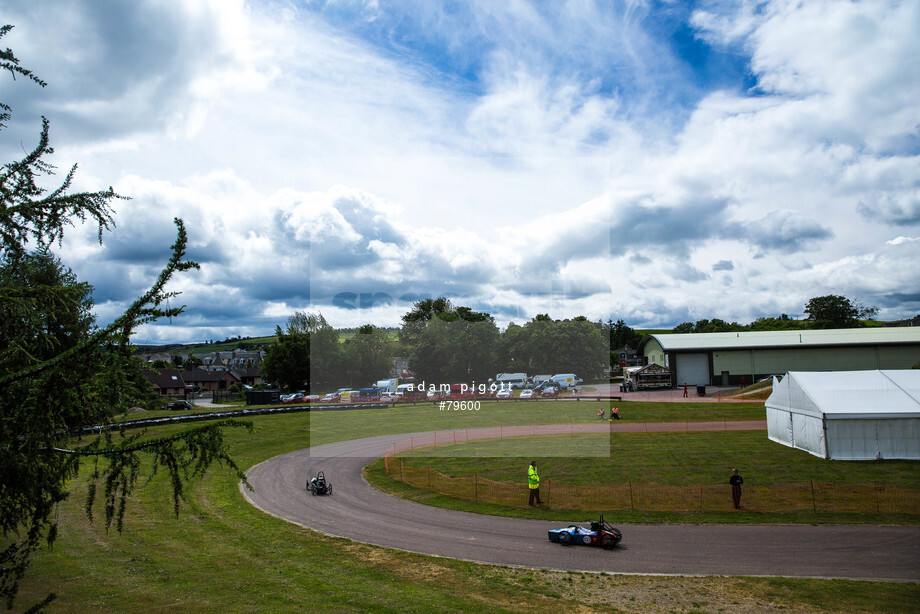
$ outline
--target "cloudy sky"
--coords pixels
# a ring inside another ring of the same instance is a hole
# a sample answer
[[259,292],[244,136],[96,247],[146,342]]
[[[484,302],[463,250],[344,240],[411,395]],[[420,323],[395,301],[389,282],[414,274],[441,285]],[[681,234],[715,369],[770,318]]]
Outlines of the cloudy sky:
[[98,319],[106,323],[152,282],[169,253],[177,215],[190,231],[190,254],[202,268],[174,280],[188,314],[144,328],[136,342],[159,343],[269,334],[295,310],[321,311],[334,326],[396,325],[415,299],[448,294],[456,303],[491,312],[502,325],[548,312],[552,317],[621,318],[638,329],[715,317],[747,323],[760,316],[800,315],[808,298],[833,293],[879,307],[881,320],[920,314],[920,2],[631,1],[417,0],[4,0],[0,20],[16,27],[1,43],[49,84],[44,88],[7,76],[0,84],[0,97],[15,113],[0,141],[4,162],[35,146],[42,114],[50,118],[56,164],[63,170],[78,162],[76,189],[113,188],[132,200],[117,202],[116,229],[98,243],[93,229],[73,228],[57,251],[82,279],[94,285]]

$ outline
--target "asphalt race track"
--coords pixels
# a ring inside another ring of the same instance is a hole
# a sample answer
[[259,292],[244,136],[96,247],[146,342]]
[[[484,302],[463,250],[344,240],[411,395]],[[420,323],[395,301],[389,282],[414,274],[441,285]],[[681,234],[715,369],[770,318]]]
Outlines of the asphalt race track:
[[[547,530],[590,520],[587,513],[568,522],[515,519],[472,514],[422,505],[386,495],[369,485],[360,475],[364,466],[383,455],[392,444],[411,438],[430,437],[433,433],[415,433],[367,438],[313,447],[269,459],[246,471],[254,492],[240,488],[253,505],[272,515],[325,534],[408,551],[486,563],[550,569],[649,574],[775,576],[837,578],[920,582],[920,527],[848,525],[820,526],[788,525],[632,525],[616,523],[616,517],[606,517],[623,531],[623,542],[612,551],[578,546],[565,547],[548,541]],[[321,469],[334,489],[332,496],[312,496],[306,488],[307,479]]]

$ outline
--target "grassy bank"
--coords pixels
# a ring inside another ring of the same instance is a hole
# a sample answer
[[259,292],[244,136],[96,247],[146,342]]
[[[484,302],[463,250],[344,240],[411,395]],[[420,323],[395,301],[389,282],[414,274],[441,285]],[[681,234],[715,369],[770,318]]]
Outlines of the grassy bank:
[[[916,611],[920,588],[913,584],[772,579],[633,577],[503,568],[411,554],[323,536],[267,515],[245,503],[231,474],[217,467],[192,486],[179,518],[174,517],[165,476],[158,476],[132,498],[124,532],[119,534],[88,523],[81,510],[85,481],[76,479],[71,498],[59,507],[60,536],[54,548],[40,552],[22,586],[20,606],[33,603],[51,591],[60,595],[48,612],[118,611],[131,612],[514,612],[534,609],[549,612],[628,612],[748,612],[787,611],[900,613]],[[391,412],[355,411],[254,417],[255,431],[230,430],[226,436],[234,457],[245,468],[272,456],[318,443],[379,434],[487,425],[481,423],[553,423],[562,415],[581,417],[585,407],[567,410],[561,402],[525,411],[513,404],[503,404],[477,416],[440,415],[435,407],[402,408]],[[673,408],[635,408],[650,418],[673,420]],[[726,407],[741,419],[751,419],[749,407]],[[149,431],[152,437],[178,427],[170,426]],[[716,406],[695,406],[700,411],[723,411]]]

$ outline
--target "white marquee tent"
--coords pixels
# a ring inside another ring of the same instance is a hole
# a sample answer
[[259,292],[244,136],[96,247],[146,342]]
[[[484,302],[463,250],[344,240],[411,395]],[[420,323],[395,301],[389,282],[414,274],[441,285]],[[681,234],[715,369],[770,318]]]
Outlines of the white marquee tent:
[[766,402],[769,440],[803,450],[821,458],[843,460],[920,459],[920,370],[874,370],[837,372],[789,372],[779,382],[775,379],[772,393]]

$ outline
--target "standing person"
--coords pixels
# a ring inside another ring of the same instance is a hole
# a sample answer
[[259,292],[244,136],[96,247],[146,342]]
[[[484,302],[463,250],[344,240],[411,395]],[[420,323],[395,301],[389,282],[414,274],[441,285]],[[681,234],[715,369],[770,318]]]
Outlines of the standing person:
[[528,470],[528,485],[530,490],[529,505],[534,506],[536,500],[536,504],[541,505],[543,504],[539,494],[539,476],[537,470],[537,464],[535,460],[530,463]]
[[729,482],[731,486],[733,504],[735,509],[741,509],[740,503],[741,495],[741,485],[743,480],[739,473],[739,469],[735,468]]
[[688,397],[688,387],[686,383],[684,383],[683,386],[683,397]]

